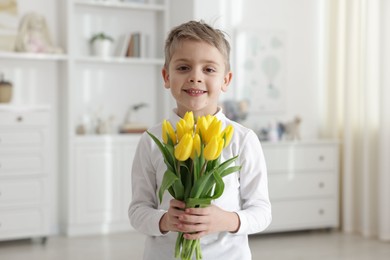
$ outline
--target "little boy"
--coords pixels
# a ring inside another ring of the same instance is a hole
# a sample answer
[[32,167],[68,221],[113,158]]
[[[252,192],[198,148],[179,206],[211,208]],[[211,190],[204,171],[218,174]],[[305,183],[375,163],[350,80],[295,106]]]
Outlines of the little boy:
[[[129,208],[129,217],[134,228],[147,235],[143,259],[150,260],[174,260],[174,251],[177,232],[183,232],[186,239],[201,239],[201,247],[204,260],[226,259],[231,260],[251,260],[251,255],[247,235],[263,231],[271,223],[271,207],[268,194],[267,172],[262,149],[256,134],[251,130],[226,118],[218,104],[219,95],[227,90],[232,78],[229,58],[230,46],[223,33],[202,22],[190,21],[172,29],[166,41],[165,50],[165,63],[162,73],[166,88],[170,90],[173,97],[176,101],[177,107],[169,118],[170,123],[174,126],[187,111],[192,111],[195,117],[209,115],[215,115],[223,124],[222,128],[233,124],[234,132],[230,145],[223,150],[221,160],[239,155],[235,163],[242,166],[240,171],[224,177],[225,188],[222,196],[206,208],[185,208],[185,202],[172,199],[169,193],[164,194],[162,204],[159,203],[157,194],[166,168],[162,155],[150,136],[146,134],[142,136],[134,159],[132,171],[132,201]],[[148,130],[161,140],[161,124]]]

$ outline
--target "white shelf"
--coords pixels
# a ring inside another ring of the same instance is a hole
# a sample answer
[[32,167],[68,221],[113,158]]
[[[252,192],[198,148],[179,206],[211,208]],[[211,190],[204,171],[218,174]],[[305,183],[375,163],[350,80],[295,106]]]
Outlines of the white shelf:
[[22,105],[6,104],[2,103],[4,104],[0,104],[0,111],[35,111],[46,110],[50,109],[50,107],[52,106],[43,104],[35,105]]
[[36,53],[31,53],[11,52],[0,52],[0,59],[20,60],[24,60],[45,61],[66,61],[69,57],[65,54],[56,54]]
[[155,4],[139,3],[125,2],[116,2],[112,1],[112,2],[108,1],[104,2],[90,1],[76,1],[73,3],[77,6],[85,7],[104,8],[115,8],[122,9],[124,8],[137,10],[152,11],[164,11],[164,7],[163,5]]
[[109,142],[122,142],[138,140],[142,134],[135,133],[133,134],[117,134],[95,135],[89,134],[91,135],[76,135],[74,138],[75,143],[80,144],[87,144],[85,143],[93,144],[93,143],[97,144]]
[[108,57],[104,58],[98,57],[88,56],[84,56],[86,57],[80,57],[75,59],[75,61],[79,62],[90,63],[105,63],[120,64],[124,64],[126,65],[130,64],[135,65],[163,65],[165,60],[161,59],[141,58],[133,58],[113,57]]

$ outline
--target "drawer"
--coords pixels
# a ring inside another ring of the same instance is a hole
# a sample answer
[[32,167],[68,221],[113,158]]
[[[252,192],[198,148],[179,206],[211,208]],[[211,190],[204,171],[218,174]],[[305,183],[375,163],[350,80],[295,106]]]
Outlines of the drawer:
[[279,171],[287,171],[291,173],[304,170],[337,170],[338,151],[335,146],[329,145],[298,145],[290,144],[292,145],[268,146],[264,146],[264,153],[267,164],[268,172]]
[[0,126],[34,126],[38,125],[42,126],[44,125],[48,125],[49,121],[49,113],[46,111],[0,111]]
[[279,231],[320,228],[329,228],[338,227],[339,220],[338,219],[338,207],[337,200],[333,199],[320,199],[316,200],[308,200],[286,201],[273,202],[271,199],[272,209],[272,222],[267,231]]
[[0,240],[16,238],[39,236],[48,234],[48,210],[41,208],[33,208],[29,209],[0,209]]
[[9,129],[0,128],[0,149],[9,147],[22,146],[43,146],[45,133],[43,129],[15,129],[7,128]]
[[327,173],[312,173],[290,174],[268,174],[270,198],[275,200],[288,198],[291,199],[313,197],[335,196],[338,192],[338,182],[336,174],[331,172]]
[[0,206],[9,205],[13,205],[33,203],[40,203],[44,202],[44,195],[46,191],[44,183],[44,180],[40,179],[31,179],[29,180],[0,180]]
[[28,154],[30,153],[20,154],[16,153],[12,154],[0,153],[0,176],[11,175],[19,175],[21,174],[26,175],[37,174],[41,174],[46,171],[44,162],[44,158],[43,154],[38,153],[34,153]]

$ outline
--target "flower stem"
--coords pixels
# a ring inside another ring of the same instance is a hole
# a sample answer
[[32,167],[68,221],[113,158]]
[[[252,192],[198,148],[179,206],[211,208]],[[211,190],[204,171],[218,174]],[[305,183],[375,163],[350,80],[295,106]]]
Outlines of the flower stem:
[[177,162],[176,168],[178,169],[176,169],[177,175],[179,178],[180,179],[181,179],[181,175],[180,170],[181,166],[180,168],[181,163],[182,162],[178,161]]
[[206,159],[202,167],[200,172],[200,176],[202,176],[206,169],[206,167],[208,162]]

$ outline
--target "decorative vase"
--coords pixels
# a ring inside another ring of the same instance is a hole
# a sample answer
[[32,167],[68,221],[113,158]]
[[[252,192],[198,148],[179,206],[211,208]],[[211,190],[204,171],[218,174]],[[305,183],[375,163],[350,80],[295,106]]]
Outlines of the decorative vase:
[[94,56],[104,57],[108,57],[111,56],[111,51],[112,41],[111,41],[107,39],[100,39],[102,40],[97,40],[93,42],[92,47],[92,51]]

